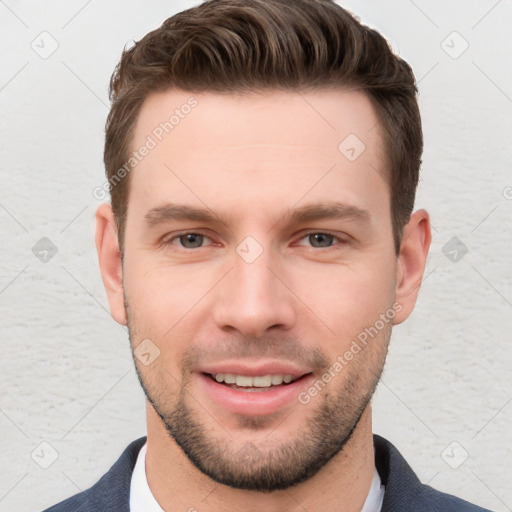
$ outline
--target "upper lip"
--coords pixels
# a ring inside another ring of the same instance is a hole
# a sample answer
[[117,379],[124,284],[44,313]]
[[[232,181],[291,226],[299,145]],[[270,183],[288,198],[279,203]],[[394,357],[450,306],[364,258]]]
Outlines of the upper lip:
[[227,361],[207,364],[200,367],[198,371],[214,375],[221,373],[248,376],[283,375],[290,375],[295,379],[312,372],[289,362],[277,361],[268,361],[257,361],[253,362],[245,361]]

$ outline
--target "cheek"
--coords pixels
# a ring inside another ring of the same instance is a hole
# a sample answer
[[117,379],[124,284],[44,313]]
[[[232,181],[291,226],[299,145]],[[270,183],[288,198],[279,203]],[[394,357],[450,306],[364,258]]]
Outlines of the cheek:
[[[299,259],[289,262],[275,262],[274,270],[290,288],[290,301],[296,311],[296,325],[292,326],[305,342],[315,344],[320,341],[327,351],[332,343],[332,350],[339,350],[362,330],[374,324],[377,319],[390,308],[394,301],[394,266],[392,258],[382,258],[383,250],[372,253],[354,255],[344,263],[323,263]],[[172,265],[140,252],[127,256],[125,261],[124,284],[132,312],[136,313],[138,334],[141,339],[148,337],[175,346],[173,353],[180,350],[179,339],[190,340],[197,337],[197,324],[206,328],[212,316],[208,308],[214,307],[216,295],[222,292],[223,284],[216,283],[230,265],[221,260],[205,265]]]
[[124,287],[133,304],[137,304],[137,311],[147,317],[158,318],[167,325],[184,313],[207,289],[207,282],[201,273],[188,269],[163,263],[156,258],[140,256],[131,258],[130,262],[126,264],[126,269],[124,273]]
[[162,358],[168,368],[174,367],[182,354],[197,336],[197,326],[203,322],[204,318],[198,318],[202,311],[203,299],[211,288],[216,276],[212,269],[205,269],[201,271],[163,264],[150,258],[143,259],[142,255],[127,261],[124,277],[124,285],[130,308],[129,314],[134,347],[147,337],[159,346]]
[[[308,323],[317,323],[319,327],[326,335],[324,339],[324,347],[339,351],[366,328],[372,326],[384,314],[391,309],[394,302],[394,283],[395,277],[389,266],[377,261],[370,265],[332,265],[318,266],[314,269],[310,268],[307,274],[305,270],[294,278],[294,291],[302,300],[309,310],[304,312],[305,332],[308,332]],[[307,279],[302,276],[308,275]],[[331,339],[331,343],[326,342]]]

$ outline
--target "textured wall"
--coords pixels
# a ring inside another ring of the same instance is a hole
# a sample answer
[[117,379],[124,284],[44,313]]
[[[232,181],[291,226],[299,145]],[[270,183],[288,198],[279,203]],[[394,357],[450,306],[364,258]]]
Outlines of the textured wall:
[[[2,340],[0,413],[1,451],[0,511],[37,511],[91,485],[110,467],[128,442],[145,433],[144,402],[133,368],[125,330],[110,318],[96,260],[93,237],[95,209],[99,203],[91,191],[104,182],[102,162],[103,124],[108,110],[107,83],[124,44],[158,26],[168,16],[195,2],[164,2],[157,0],[114,2],[53,0],[45,2],[6,0],[1,3],[0,129],[2,174],[0,208],[2,258],[0,264],[0,314]],[[510,154],[512,99],[511,37],[512,3],[500,1],[354,0],[344,3],[367,23],[381,30],[413,67],[419,80],[426,146],[417,206],[429,209],[434,227],[433,244],[417,308],[409,321],[395,329],[385,373],[374,401],[375,430],[396,444],[424,482],[497,511],[512,509],[512,491],[508,474],[511,457],[511,288],[510,269],[512,185]]]

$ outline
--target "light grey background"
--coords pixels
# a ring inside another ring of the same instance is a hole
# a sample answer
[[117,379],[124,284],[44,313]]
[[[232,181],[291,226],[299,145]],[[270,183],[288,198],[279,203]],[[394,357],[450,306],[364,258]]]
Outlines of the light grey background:
[[[104,121],[108,111],[107,84],[124,44],[159,26],[166,17],[197,2],[180,1],[36,1],[4,0],[0,2],[1,197],[0,210],[2,259],[0,268],[1,374],[0,418],[1,448],[0,511],[38,511],[93,484],[108,469],[129,442],[145,433],[144,399],[136,378],[125,330],[111,319],[98,269],[94,245],[94,213],[99,202],[91,191],[104,183],[102,159]],[[374,400],[374,431],[390,439],[402,452],[423,482],[499,512],[512,509],[512,491],[510,482],[512,394],[510,337],[512,297],[510,271],[512,184],[510,157],[512,98],[511,35],[512,5],[511,1],[352,0],[343,3],[367,23],[379,29],[412,65],[419,83],[426,146],[417,206],[429,209],[434,227],[432,248],[418,305],[410,320],[395,329],[384,377]],[[34,254],[32,248],[45,236],[59,251]],[[46,55],[56,43],[58,47],[51,56]]]

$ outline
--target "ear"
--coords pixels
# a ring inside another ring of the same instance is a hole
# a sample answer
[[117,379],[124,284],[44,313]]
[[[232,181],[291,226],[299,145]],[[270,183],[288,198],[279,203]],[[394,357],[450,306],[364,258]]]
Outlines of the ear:
[[399,324],[408,318],[414,308],[421,284],[431,241],[431,231],[429,215],[425,210],[418,210],[412,214],[408,222],[404,227],[400,251],[396,264],[396,302],[402,306],[393,319],[393,324]]
[[111,314],[116,321],[123,325],[126,325],[126,313],[124,305],[124,301],[122,275],[122,265],[115,220],[110,204],[103,204],[98,207],[96,214],[96,245],[98,256],[100,269],[103,281],[107,294]]

